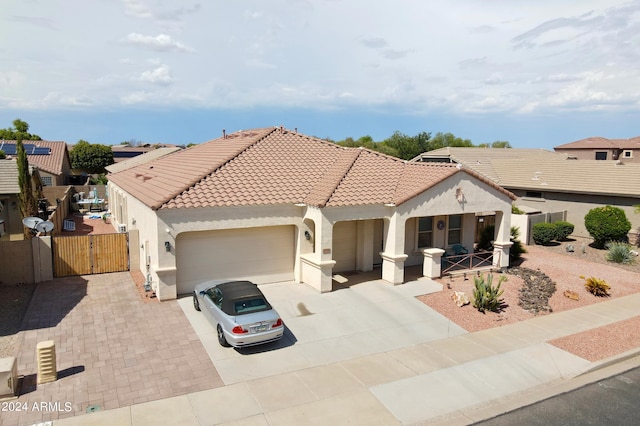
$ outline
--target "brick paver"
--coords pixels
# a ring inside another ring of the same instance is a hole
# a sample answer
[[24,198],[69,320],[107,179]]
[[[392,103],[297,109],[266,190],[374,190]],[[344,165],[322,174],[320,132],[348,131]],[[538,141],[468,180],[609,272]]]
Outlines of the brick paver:
[[[129,272],[61,278],[38,284],[23,324],[22,341],[18,358],[18,374],[24,375],[19,396],[10,406],[12,410],[0,413],[0,425],[5,426],[37,423],[86,413],[89,407],[96,406],[103,410],[116,408],[223,386],[222,380],[178,304],[174,301],[159,303],[144,303],[137,291]],[[36,385],[36,344],[45,340],[54,340],[56,345],[58,380],[51,383]]]

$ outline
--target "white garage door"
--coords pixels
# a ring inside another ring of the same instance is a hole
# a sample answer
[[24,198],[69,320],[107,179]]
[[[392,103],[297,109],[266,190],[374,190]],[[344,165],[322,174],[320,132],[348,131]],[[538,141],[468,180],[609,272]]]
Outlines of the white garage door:
[[333,258],[336,262],[332,272],[337,272],[356,271],[357,241],[357,221],[345,221],[336,223],[333,228],[333,249],[332,247]]
[[294,234],[295,226],[268,227],[194,232],[179,234],[176,242],[177,268],[177,294],[191,293],[197,283],[215,279],[246,279],[259,284],[264,283],[293,280],[294,259],[295,255]]

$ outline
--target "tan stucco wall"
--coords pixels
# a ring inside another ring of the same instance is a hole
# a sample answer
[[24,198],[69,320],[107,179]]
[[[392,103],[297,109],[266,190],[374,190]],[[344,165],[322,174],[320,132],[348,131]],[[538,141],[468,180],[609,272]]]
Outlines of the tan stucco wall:
[[589,237],[589,234],[584,225],[584,217],[591,209],[608,205],[616,206],[624,210],[628,219],[632,225],[632,229],[640,230],[640,214],[635,214],[633,204],[640,204],[640,199],[635,198],[593,195],[576,194],[545,192],[542,199],[534,198],[524,197],[524,191],[518,190],[512,190],[519,197],[515,205],[523,205],[538,209],[543,213],[567,210],[567,221],[573,224],[575,227],[573,235],[581,237]]

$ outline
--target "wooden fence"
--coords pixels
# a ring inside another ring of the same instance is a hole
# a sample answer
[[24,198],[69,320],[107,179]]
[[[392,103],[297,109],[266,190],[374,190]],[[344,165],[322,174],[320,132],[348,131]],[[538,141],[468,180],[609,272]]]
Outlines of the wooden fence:
[[53,237],[53,246],[54,276],[59,277],[125,271],[129,271],[128,233],[123,233],[57,237]]

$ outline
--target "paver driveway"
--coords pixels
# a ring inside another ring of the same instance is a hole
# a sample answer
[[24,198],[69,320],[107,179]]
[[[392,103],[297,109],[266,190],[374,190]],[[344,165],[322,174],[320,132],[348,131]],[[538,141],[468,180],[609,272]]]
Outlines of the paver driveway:
[[[18,359],[18,374],[23,375],[21,394],[11,407],[19,403],[26,411],[1,412],[0,425],[31,424],[85,413],[88,408],[111,409],[218,387],[223,385],[210,359],[176,301],[146,303],[142,301],[128,272],[55,279],[38,285],[23,323],[23,338]],[[54,340],[56,345],[58,381],[36,386],[36,344],[46,340]]]

